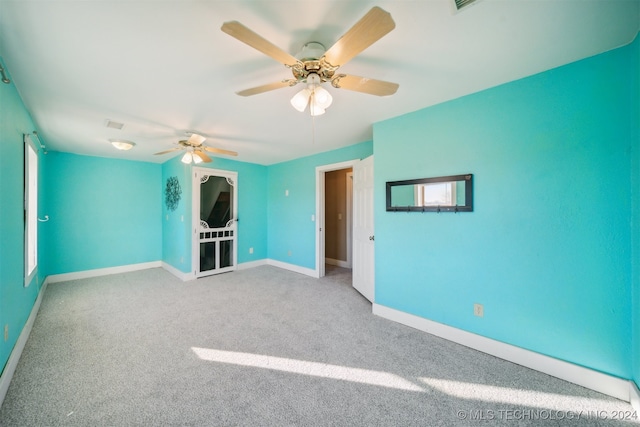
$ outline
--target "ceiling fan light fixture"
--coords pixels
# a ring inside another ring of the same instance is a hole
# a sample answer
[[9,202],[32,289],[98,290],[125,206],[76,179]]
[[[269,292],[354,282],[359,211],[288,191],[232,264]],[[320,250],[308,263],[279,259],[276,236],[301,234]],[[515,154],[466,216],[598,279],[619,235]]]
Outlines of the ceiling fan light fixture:
[[110,142],[116,149],[125,151],[128,150],[132,149],[135,144],[133,142],[125,140],[110,140]]
[[333,99],[330,92],[320,86],[321,81],[319,76],[312,72],[307,78],[307,86],[296,94],[291,100],[292,107],[301,112],[305,111],[307,105],[309,105],[310,111],[312,116],[324,114],[326,109],[332,104]]
[[309,102],[310,95],[311,93],[308,88],[304,88],[291,98],[291,103],[294,108],[300,112],[303,112],[306,108],[306,107]]
[[194,163],[195,164],[199,164],[203,162],[203,160],[200,156],[196,154],[192,154],[192,159]]
[[325,109],[329,107],[332,103],[333,98],[329,92],[325,89],[319,86],[314,88],[313,99],[313,103],[319,107]]
[[313,117],[318,116],[320,116],[325,113],[325,110],[316,100],[312,93],[309,99],[309,112]]
[[194,156],[193,156],[191,152],[186,152],[183,156],[181,160],[182,162],[186,164],[190,164],[192,161]]
[[311,116],[318,116],[323,114],[326,112],[324,108],[321,107],[314,103],[310,103],[310,112]]

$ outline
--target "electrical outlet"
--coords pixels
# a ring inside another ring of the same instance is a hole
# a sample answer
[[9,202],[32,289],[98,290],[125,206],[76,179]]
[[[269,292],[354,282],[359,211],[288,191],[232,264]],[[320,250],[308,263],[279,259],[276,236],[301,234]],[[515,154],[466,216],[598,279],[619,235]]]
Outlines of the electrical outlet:
[[249,254],[253,254],[254,250],[253,247],[250,247],[249,250]]
[[8,341],[9,337],[9,325],[7,324],[5,324],[4,329],[4,340],[5,342]]
[[474,315],[479,317],[483,317],[484,313],[484,309],[482,304],[475,303],[474,306]]
[[292,256],[292,252],[290,249],[288,252],[288,256]]

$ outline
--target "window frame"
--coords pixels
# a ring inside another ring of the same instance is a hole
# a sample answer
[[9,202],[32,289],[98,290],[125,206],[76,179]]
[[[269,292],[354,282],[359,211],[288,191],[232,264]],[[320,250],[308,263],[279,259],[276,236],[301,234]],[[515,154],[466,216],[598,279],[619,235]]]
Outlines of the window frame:
[[24,137],[24,236],[24,287],[28,287],[37,274],[38,268],[38,193],[39,165],[38,150],[28,133]]

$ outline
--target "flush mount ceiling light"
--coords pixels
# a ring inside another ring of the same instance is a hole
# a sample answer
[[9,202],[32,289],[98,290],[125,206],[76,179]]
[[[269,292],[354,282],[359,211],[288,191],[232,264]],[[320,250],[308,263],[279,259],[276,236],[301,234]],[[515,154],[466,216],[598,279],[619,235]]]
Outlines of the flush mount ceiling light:
[[135,146],[135,143],[130,141],[124,140],[110,140],[110,142],[116,149],[125,151],[129,150]]
[[305,110],[307,105],[309,105],[310,114],[313,116],[324,114],[326,109],[332,104],[333,99],[330,93],[325,89],[320,86],[321,80],[319,76],[314,73],[310,73],[306,78],[307,87],[298,92],[291,100],[292,107],[301,112]]

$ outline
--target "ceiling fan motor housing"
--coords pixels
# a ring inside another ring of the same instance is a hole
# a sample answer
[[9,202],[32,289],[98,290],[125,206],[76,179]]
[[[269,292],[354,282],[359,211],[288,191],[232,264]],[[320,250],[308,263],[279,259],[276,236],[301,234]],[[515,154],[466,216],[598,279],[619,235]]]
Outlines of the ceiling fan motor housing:
[[338,68],[338,66],[332,66],[322,58],[318,60],[310,60],[303,62],[299,62],[291,67],[293,75],[298,82],[304,82],[310,74],[315,74],[319,76],[322,83],[323,82],[330,81],[333,77],[335,72]]
[[297,82],[306,82],[309,74],[315,74],[320,78],[320,82],[330,81],[338,67],[330,64],[325,60],[324,55],[326,48],[320,42],[307,42],[296,56],[298,62],[291,66],[292,72]]

